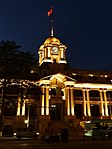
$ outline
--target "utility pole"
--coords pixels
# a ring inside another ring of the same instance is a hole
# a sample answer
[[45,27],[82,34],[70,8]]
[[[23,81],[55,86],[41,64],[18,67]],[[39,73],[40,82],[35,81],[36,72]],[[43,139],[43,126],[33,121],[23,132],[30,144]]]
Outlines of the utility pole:
[[4,91],[6,84],[6,80],[5,78],[2,84],[1,91],[0,105],[0,138],[2,136],[2,132],[3,122],[3,114],[4,100]]

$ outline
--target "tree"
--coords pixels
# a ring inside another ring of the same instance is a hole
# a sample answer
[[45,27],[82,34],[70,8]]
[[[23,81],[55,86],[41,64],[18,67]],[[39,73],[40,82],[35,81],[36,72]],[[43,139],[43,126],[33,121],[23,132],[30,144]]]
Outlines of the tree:
[[21,77],[25,78],[30,75],[27,74],[30,74],[31,68],[36,64],[36,60],[33,54],[29,52],[25,52],[17,50],[22,46],[17,45],[16,42],[12,41],[3,41],[1,42],[0,43],[0,77],[5,78],[23,78]]
[[[16,42],[12,41],[4,41],[0,42],[0,87],[1,91],[0,106],[0,133],[2,129],[2,116],[4,107],[3,102],[4,104],[4,98],[7,87],[12,84],[12,85],[17,83],[17,84],[21,84],[20,80],[18,83],[18,78],[19,79],[27,79],[29,78],[31,74],[30,72],[32,67],[36,64],[36,60],[34,56],[34,55],[29,52],[24,52],[17,50],[22,46],[17,45]],[[13,80],[14,79],[16,80]],[[21,89],[21,86],[20,87]]]

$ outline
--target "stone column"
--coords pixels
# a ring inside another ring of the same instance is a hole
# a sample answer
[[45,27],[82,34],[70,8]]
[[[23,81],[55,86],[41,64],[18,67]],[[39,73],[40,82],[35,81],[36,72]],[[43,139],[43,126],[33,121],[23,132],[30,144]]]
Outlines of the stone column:
[[108,109],[107,102],[106,91],[104,89],[103,93],[104,91],[104,95],[105,107],[105,115],[108,116],[109,116],[108,113]]
[[45,113],[45,109],[44,111],[45,107],[45,104],[44,106],[45,102],[45,87],[43,85],[42,90],[42,96],[41,109],[41,115],[44,115]]
[[109,107],[108,107],[110,111],[109,114],[109,115],[112,120],[112,112],[110,100],[111,96],[110,98],[110,92],[109,94],[108,92],[107,97],[109,101]]
[[47,49],[45,47],[44,52],[44,58],[48,57],[47,56]]
[[83,104],[84,110],[83,108],[84,112],[83,110],[84,113],[84,116],[87,116],[86,109],[86,98],[85,89],[81,91],[83,91]]
[[69,95],[69,87],[66,87],[65,90],[65,107],[67,112],[66,115],[70,115],[70,108]]
[[69,97],[70,93],[69,95],[70,88],[68,88],[67,91],[68,92],[67,97],[67,115],[70,115],[70,95]]
[[87,97],[87,108],[88,116],[91,116],[90,105],[89,92],[88,88],[86,91]]
[[74,101],[73,92],[73,88],[70,89],[71,93],[71,107],[70,105],[71,109],[71,115],[74,115]]
[[46,87],[46,115],[49,115],[49,87]]
[[100,92],[100,96],[101,106],[101,115],[104,116],[104,112],[103,101],[102,90],[98,91]]
[[26,115],[25,114],[25,98],[22,106],[22,116]]
[[21,99],[19,95],[18,99],[17,112],[17,116],[20,116],[20,110],[21,104],[20,103]]
[[39,64],[42,63],[42,53],[43,52],[39,53]]
[[64,48],[63,51],[63,58],[66,59],[66,52]]
[[50,58],[51,57],[50,48],[49,46],[48,48],[48,58]]

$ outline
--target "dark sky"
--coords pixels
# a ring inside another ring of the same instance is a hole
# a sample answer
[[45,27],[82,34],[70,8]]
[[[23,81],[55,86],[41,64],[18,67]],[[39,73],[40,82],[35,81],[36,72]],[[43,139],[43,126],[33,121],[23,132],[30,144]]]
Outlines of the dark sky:
[[68,63],[74,68],[84,69],[103,70],[112,70],[112,11],[112,0],[0,0],[0,41],[5,40],[3,41],[10,40],[10,41],[14,40],[17,44],[22,46],[21,51],[29,51],[33,53],[37,56],[37,50],[39,47],[50,34],[50,17],[47,16],[47,12],[51,7],[53,3],[54,7],[54,32],[55,36],[59,38],[63,44],[67,45],[67,59]]

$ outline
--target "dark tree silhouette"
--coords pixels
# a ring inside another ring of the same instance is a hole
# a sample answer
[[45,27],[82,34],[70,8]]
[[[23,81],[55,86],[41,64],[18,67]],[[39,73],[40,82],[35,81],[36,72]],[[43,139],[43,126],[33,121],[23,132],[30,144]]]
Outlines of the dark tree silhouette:
[[[5,97],[7,92],[9,93],[13,92],[14,93],[18,92],[17,94],[20,94],[22,96],[21,90],[19,89],[24,90],[24,88],[22,84],[17,80],[28,79],[33,79],[30,72],[32,68],[36,63],[36,59],[35,59],[34,55],[29,52],[25,52],[18,50],[21,46],[17,45],[16,42],[12,41],[4,41],[0,42],[0,90],[1,94],[0,101],[0,133],[2,129],[2,117],[4,106],[4,97]],[[7,101],[8,101],[11,100],[11,99],[8,100],[8,98],[7,96]],[[18,85],[15,87],[14,84]],[[14,87],[16,90],[16,92],[15,92]],[[27,90],[27,87],[26,88]]]
[[16,42],[12,41],[3,41],[1,42],[0,43],[0,77],[5,78],[20,78],[25,77],[25,78],[29,76],[28,74],[30,74],[31,68],[36,64],[36,60],[33,54],[29,52],[25,52],[18,50],[21,46],[17,45]]

